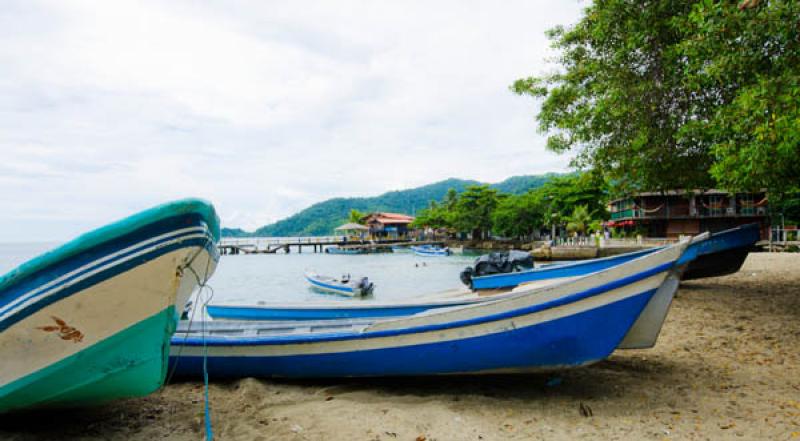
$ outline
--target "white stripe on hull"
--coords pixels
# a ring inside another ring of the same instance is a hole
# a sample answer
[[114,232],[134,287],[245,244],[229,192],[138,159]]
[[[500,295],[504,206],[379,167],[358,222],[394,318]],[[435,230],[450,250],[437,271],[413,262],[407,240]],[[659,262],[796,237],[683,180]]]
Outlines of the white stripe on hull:
[[[199,246],[175,250],[53,303],[12,325],[0,334],[0,387],[5,385],[77,353],[175,304],[178,295],[185,296],[197,285],[195,277],[186,269],[182,278],[178,275],[176,270],[199,252],[192,265],[202,277],[209,258],[207,251]],[[83,335],[81,341],[63,340],[57,332],[49,332],[39,328],[55,325],[53,317],[58,317]]]
[[[91,262],[21,296],[17,299],[0,309],[0,320],[5,318],[48,296],[52,295],[89,277],[121,263],[130,260],[159,248],[191,239],[208,237],[207,229],[199,227],[180,230],[138,243],[132,246]],[[198,230],[202,233],[181,236],[173,240],[153,246],[147,247],[122,259],[111,262],[109,261],[132,250],[161,239],[175,235],[179,232],[189,232],[183,230]],[[76,275],[82,274],[70,281],[48,291],[47,290],[55,285]],[[88,269],[103,262],[110,262],[91,271],[81,274]]]

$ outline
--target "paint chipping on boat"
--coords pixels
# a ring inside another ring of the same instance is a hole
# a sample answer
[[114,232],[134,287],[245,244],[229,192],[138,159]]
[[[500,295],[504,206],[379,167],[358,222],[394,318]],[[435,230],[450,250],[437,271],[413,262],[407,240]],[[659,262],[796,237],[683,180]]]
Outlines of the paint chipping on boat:
[[52,319],[57,325],[41,326],[36,328],[45,332],[58,332],[58,336],[63,340],[68,341],[73,341],[74,343],[78,343],[82,341],[84,337],[83,333],[74,327],[70,326],[62,319],[55,316],[51,316]]

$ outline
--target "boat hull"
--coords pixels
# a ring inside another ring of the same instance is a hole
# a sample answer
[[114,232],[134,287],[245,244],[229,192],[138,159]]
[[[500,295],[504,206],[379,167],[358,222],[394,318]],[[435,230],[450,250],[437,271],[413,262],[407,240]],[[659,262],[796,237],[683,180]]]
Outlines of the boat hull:
[[750,224],[712,234],[710,238],[699,247],[697,258],[690,263],[683,276],[683,280],[690,280],[709,277],[716,277],[731,274],[738,272],[755,244],[760,238],[759,224]]
[[210,375],[221,377],[257,376],[266,377],[343,377],[425,375],[552,370],[585,365],[605,358],[618,346],[669,274],[686,245],[678,245],[617,267],[548,287],[522,291],[504,299],[390,320],[379,320],[357,327],[347,324],[316,324],[300,323],[293,327],[285,322],[244,334],[238,325],[233,324],[229,336],[225,336],[224,321],[204,336],[179,331],[173,339],[171,361],[179,374],[194,376],[201,375],[204,355]]
[[[646,291],[620,302],[569,317],[497,333],[452,341],[418,344],[375,349],[325,353],[282,355],[264,347],[228,348],[209,347],[207,366],[209,374],[215,377],[287,377],[291,378],[405,376],[549,370],[555,370],[586,365],[606,358],[615,348],[653,293]],[[179,375],[196,376],[202,375],[203,357],[198,354],[190,355],[184,347],[184,355],[173,361]],[[609,321],[609,316],[624,316],[628,319]],[[586,335],[594,335],[590,341]]]
[[337,284],[317,279],[311,276],[306,275],[306,279],[315,290],[338,295],[350,297],[359,297],[367,294],[360,288],[353,287],[349,285]]
[[208,216],[214,216],[212,207],[207,213],[196,212],[203,204],[196,202],[181,202],[148,211],[84,236],[32,261],[3,277],[0,283],[0,376],[0,412],[32,407],[93,405],[118,398],[144,395],[158,388],[163,382],[166,372],[169,338],[176,328],[178,307],[182,308],[192,291],[213,273],[218,256],[215,245],[219,227],[209,226]]

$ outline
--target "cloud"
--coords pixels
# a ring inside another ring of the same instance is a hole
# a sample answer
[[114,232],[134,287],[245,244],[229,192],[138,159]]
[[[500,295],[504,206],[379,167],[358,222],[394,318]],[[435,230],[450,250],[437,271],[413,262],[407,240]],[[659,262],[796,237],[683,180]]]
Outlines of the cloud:
[[335,196],[375,195],[390,190],[425,184],[452,176],[495,182],[511,175],[564,170],[569,160],[544,151],[544,138],[534,130],[535,102],[510,94],[508,86],[515,78],[548,70],[546,28],[578,20],[578,3],[524,2],[220,2],[25,2],[6,3],[0,12],[0,146],[0,202],[7,209],[0,240],[58,240],[168,199],[192,195],[214,200],[226,225],[252,228],[284,217],[310,204]]

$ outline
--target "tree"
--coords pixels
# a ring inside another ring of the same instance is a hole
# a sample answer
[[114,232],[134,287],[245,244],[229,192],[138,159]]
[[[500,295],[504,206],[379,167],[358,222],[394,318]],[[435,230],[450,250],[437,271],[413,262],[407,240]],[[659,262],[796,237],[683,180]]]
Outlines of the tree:
[[687,36],[678,49],[687,62],[685,82],[689,93],[706,96],[704,118],[689,121],[678,135],[682,138],[694,138],[705,134],[714,160],[709,172],[721,187],[733,190],[753,190],[768,188],[778,193],[800,190],[800,7],[795,0],[748,0],[740,3],[703,1],[693,5],[688,21]]
[[579,205],[575,207],[570,215],[566,217],[567,229],[569,232],[581,235],[585,235],[588,231],[592,221],[592,217],[587,205]]
[[690,104],[690,99],[680,87],[679,53],[673,49],[681,40],[681,27],[685,25],[691,4],[682,0],[642,1],[635,0],[598,0],[585,10],[583,18],[572,29],[558,27],[547,32],[555,48],[562,51],[558,61],[563,67],[563,72],[518,80],[511,88],[515,93],[545,98],[538,118],[540,130],[551,133],[546,146],[556,152],[573,151],[577,154],[572,164],[578,167],[590,167],[602,173],[626,190],[703,186],[711,183],[707,171],[710,164],[708,150],[698,150],[676,141],[675,135]]
[[529,236],[541,226],[544,209],[541,194],[535,191],[530,191],[525,194],[505,197],[500,199],[497,206],[492,215],[493,231],[505,236],[518,238]]
[[418,213],[417,216],[411,225],[416,228],[428,227],[436,229],[450,227],[450,214],[445,206],[437,203],[436,201],[430,201],[429,206]]
[[540,130],[549,133],[548,148],[557,152],[575,151],[574,166],[590,168],[603,175],[623,192],[680,188],[707,188],[716,184],[732,190],[754,190],[764,186],[779,193],[800,187],[800,54],[800,9],[794,0],[695,2],[676,0],[597,0],[585,10],[582,19],[571,28],[556,27],[547,34],[560,54],[558,61],[562,69],[554,74],[517,80],[511,88],[516,93],[545,99],[537,116]]
[[605,203],[608,199],[608,186],[599,174],[583,173],[556,178],[553,179],[537,190],[546,206],[545,215],[550,218],[544,222],[549,225],[551,219],[563,220],[568,218],[578,206],[585,206],[588,212],[601,219],[607,219],[606,207]]
[[366,217],[366,214],[359,211],[355,209],[351,209],[349,215],[349,222],[354,223],[360,223],[363,218]]
[[469,186],[464,192],[459,195],[454,207],[454,211],[452,221],[453,226],[460,231],[469,231],[475,239],[482,238],[491,231],[492,225],[492,214],[498,203],[498,192],[486,185],[479,186]]

